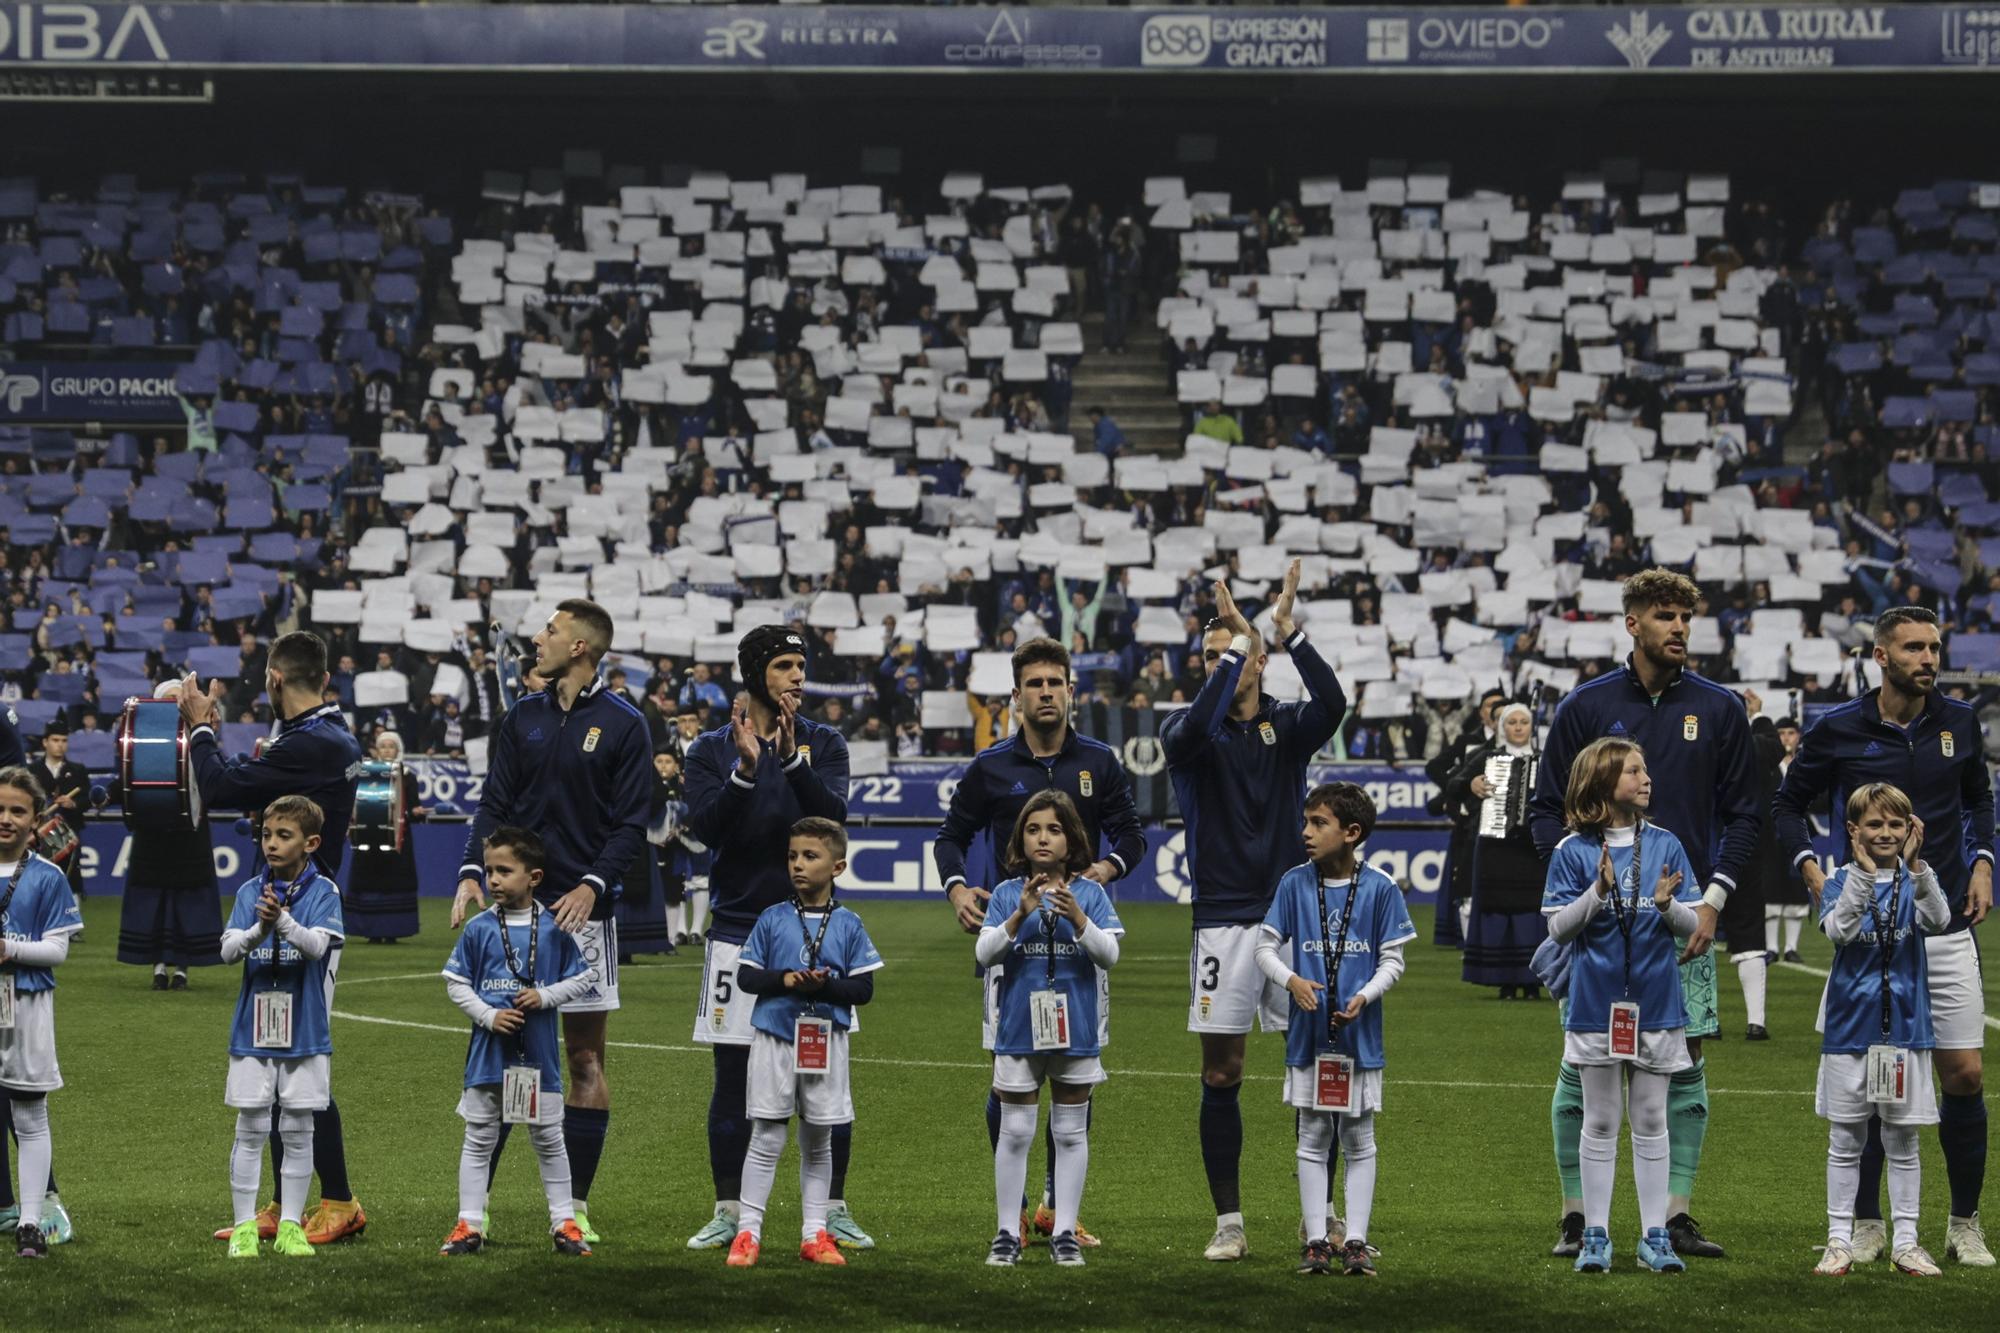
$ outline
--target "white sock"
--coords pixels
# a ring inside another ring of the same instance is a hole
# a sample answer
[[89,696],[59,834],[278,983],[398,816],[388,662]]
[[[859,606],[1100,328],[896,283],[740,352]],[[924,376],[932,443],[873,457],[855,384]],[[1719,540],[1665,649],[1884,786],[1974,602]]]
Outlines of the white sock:
[[741,1194],[737,1210],[739,1234],[746,1232],[760,1242],[763,1221],[778,1163],[787,1139],[789,1121],[756,1119],[744,1161],[741,1179]]
[[1851,1244],[1854,1220],[1853,1212],[1859,1187],[1860,1161],[1867,1135],[1867,1121],[1830,1122],[1827,1174],[1828,1243]]
[[800,1154],[799,1169],[802,1204],[802,1239],[811,1239],[826,1227],[831,1179],[831,1125],[813,1125],[801,1119],[799,1131]]
[[1609,1213],[1615,1182],[1618,1150],[1617,1137],[1623,1110],[1623,1069],[1617,1065],[1581,1066],[1584,1120],[1580,1141],[1580,1170],[1586,1227],[1608,1228]]
[[23,1097],[16,1093],[11,1100],[11,1117],[19,1148],[20,1224],[40,1227],[52,1163],[52,1145],[45,1094]]
[[690,907],[690,929],[694,934],[703,932],[708,919],[710,892],[705,886],[704,888],[690,890],[687,895]]
[[1784,909],[1784,943],[1783,948],[1786,953],[1796,952],[1808,909],[1802,906],[1789,906]]
[[1921,1172],[1917,1132],[1914,1126],[1889,1124],[1885,1121],[1881,1127],[1893,1230],[1892,1250],[1917,1243]]
[[1768,960],[1763,952],[1731,953],[1738,980],[1743,992],[1748,1024],[1762,1027],[1766,1025],[1766,1007]]
[[683,902],[670,905],[668,909],[669,935],[670,940],[686,934],[687,930],[687,907],[684,899]]
[[574,1220],[576,1204],[571,1195],[572,1178],[562,1123],[557,1121],[532,1126],[532,1140],[537,1157],[540,1176],[549,1210],[551,1233],[559,1229],[563,1222]]
[[1765,946],[1768,952],[1778,952],[1780,948],[1780,922],[1782,918],[1782,909],[1777,906],[1766,906],[1764,914],[1764,924]]
[[1088,1102],[1073,1104],[1051,1104],[1051,1122],[1055,1144],[1055,1185],[1054,1197],[1055,1235],[1076,1230],[1089,1159],[1088,1121],[1090,1108]]
[[1633,1171],[1643,1229],[1663,1228],[1669,1215],[1670,1165],[1670,1139],[1667,1122],[1667,1105],[1670,1077],[1634,1068],[1629,1075],[1629,1120],[1634,1158]]
[[487,1205],[492,1159],[498,1145],[499,1123],[467,1121],[458,1174],[459,1188],[459,1219],[476,1228],[480,1227]]
[[1312,1110],[1300,1110],[1296,1153],[1298,1186],[1304,1230],[1308,1241],[1325,1239],[1328,1232],[1327,1224],[1329,1161],[1333,1135],[1334,1113]]
[[1469,938],[1472,913],[1469,897],[1460,902],[1457,909],[1462,940]]
[[998,1229],[1020,1237],[1020,1203],[1025,1186],[1029,1156],[1038,1125],[1039,1103],[1017,1104],[1002,1102],[1000,1131],[995,1151],[995,1178],[998,1220]]
[[313,1173],[313,1149],[314,1129],[312,1111],[284,1109],[280,1111],[279,1130],[284,1152],[279,1183],[281,1220],[301,1223]]
[[1669,1186],[1669,1170],[1670,1138],[1666,1133],[1650,1136],[1643,1136],[1635,1132],[1631,1136],[1634,1180],[1638,1195],[1642,1229],[1649,1230],[1665,1227]]
[[1366,1240],[1372,1211],[1372,1203],[1377,1175],[1377,1150],[1372,1128],[1373,1112],[1341,1116],[1340,1143],[1344,1164],[1344,1179],[1347,1234],[1349,1241]]
[[235,1224],[240,1225],[255,1218],[262,1172],[262,1155],[268,1139],[270,1115],[267,1108],[258,1110],[239,1110],[235,1140],[230,1157],[230,1174]]
[[163,962],[154,964],[153,975],[157,977],[161,977],[167,975],[167,965]]

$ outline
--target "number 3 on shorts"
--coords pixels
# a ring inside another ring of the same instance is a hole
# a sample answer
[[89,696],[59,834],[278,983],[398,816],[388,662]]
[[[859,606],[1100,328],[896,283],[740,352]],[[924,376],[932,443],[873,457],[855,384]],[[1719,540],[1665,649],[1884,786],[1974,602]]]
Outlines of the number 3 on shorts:
[[1219,984],[1219,976],[1220,960],[1218,956],[1210,955],[1203,957],[1200,964],[1201,974],[1200,986],[1202,990],[1212,992],[1216,990]]

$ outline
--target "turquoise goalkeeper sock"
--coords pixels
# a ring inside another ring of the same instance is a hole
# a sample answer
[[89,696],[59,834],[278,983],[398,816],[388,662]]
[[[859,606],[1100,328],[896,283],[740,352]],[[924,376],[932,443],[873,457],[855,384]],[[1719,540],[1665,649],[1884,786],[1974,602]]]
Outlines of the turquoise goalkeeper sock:
[[1582,1195],[1580,1164],[1580,1148],[1583,1120],[1582,1092],[1580,1076],[1577,1069],[1565,1062],[1561,1065],[1551,1107],[1555,1159],[1564,1199],[1580,1199]]
[[1669,1191],[1672,1195],[1687,1197],[1692,1195],[1708,1122],[1708,1092],[1705,1076],[1705,1060],[1699,1060],[1691,1068],[1675,1073],[1671,1078],[1668,1096],[1668,1130],[1670,1141]]

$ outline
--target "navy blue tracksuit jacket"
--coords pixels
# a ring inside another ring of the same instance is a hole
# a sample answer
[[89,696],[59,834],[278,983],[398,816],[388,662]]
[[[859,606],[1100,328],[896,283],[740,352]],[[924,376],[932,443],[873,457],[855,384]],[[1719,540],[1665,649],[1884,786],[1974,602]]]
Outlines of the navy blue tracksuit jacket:
[[836,729],[800,717],[795,720],[798,752],[789,766],[779,763],[775,743],[765,740],[754,778],[747,782],[736,772],[737,754],[728,725],[701,735],[688,750],[685,794],[688,806],[687,825],[714,854],[710,875],[713,908],[712,939],[742,945],[761,912],[792,897],[787,861],[790,827],[801,818],[815,816],[845,823],[849,782],[849,755],[846,741]]
[[938,869],[946,887],[967,881],[967,855],[978,832],[986,830],[998,880],[1009,873],[1000,864],[1020,811],[1032,795],[1053,788],[1069,795],[1083,821],[1094,860],[1103,840],[1110,841],[1109,859],[1117,865],[1120,878],[1129,873],[1146,848],[1129,782],[1115,751],[1102,741],[1082,736],[1069,726],[1062,750],[1045,761],[1033,755],[1023,732],[999,742],[976,755],[957,786],[934,845]]
[[523,695],[503,717],[490,742],[488,772],[462,860],[461,877],[483,878],[483,841],[501,824],[533,830],[545,844],[547,863],[536,897],[548,905],[587,882],[598,891],[590,919],[603,920],[613,917],[616,897],[627,873],[650,874],[650,867],[640,857],[651,852],[646,836],[655,781],[650,728],[638,708],[597,677],[564,710],[552,688]]
[[312,859],[322,872],[337,882],[345,850],[362,753],[358,741],[347,727],[338,704],[330,702],[280,724],[279,732],[258,757],[224,758],[213,726],[198,726],[188,735],[192,773],[207,807],[259,812],[276,798],[300,794],[313,800],[322,810],[321,846]]
[[1952,908],[1949,932],[1970,928],[1963,911],[1973,861],[1993,862],[1994,802],[1979,722],[1971,705],[1931,691],[1921,714],[1906,730],[1881,718],[1878,689],[1860,698],[1825,712],[1805,733],[1773,805],[1780,851],[1794,868],[1812,855],[1807,811],[1821,795],[1828,796],[1836,845],[1845,856],[1845,808],[1850,792],[1874,781],[1893,784],[1908,796],[1925,830],[1922,857],[1934,870]]
[[1640,743],[1653,782],[1649,821],[1677,835],[1702,883],[1733,892],[1754,857],[1765,818],[1746,708],[1733,692],[1693,672],[1682,670],[1654,700],[1628,663],[1576,687],[1558,707],[1544,751],[1531,808],[1531,829],[1538,853],[1546,861],[1567,832],[1563,824],[1566,787],[1575,758],[1591,741],[1608,736],[1621,736]]
[[1283,704],[1261,695],[1257,715],[1245,723],[1228,715],[1245,659],[1226,651],[1190,706],[1171,714],[1161,728],[1161,738],[1185,831],[1185,845],[1194,888],[1193,926],[1260,924],[1283,872],[1304,860],[1302,836],[1307,764],[1334,733],[1345,713],[1346,697],[1334,673],[1300,630],[1285,645],[1309,692],[1307,701]]

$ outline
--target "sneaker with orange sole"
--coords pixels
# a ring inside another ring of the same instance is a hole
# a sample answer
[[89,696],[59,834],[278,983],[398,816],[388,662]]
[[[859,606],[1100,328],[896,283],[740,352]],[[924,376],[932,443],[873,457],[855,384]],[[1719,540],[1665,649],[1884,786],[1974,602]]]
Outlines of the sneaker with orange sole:
[[367,1217],[357,1200],[342,1201],[322,1199],[319,1205],[306,1220],[305,1227],[308,1241],[316,1247],[363,1235],[367,1226]]
[[758,1239],[746,1230],[738,1233],[730,1248],[725,1261],[728,1267],[751,1267],[757,1264],[760,1253],[760,1245]]
[[829,1232],[822,1228],[810,1238],[802,1241],[799,1256],[802,1261],[826,1265],[845,1266],[847,1261]]
[[447,1256],[459,1256],[477,1254],[484,1247],[484,1237],[479,1231],[461,1217],[441,1247],[440,1254]]
[[[279,1222],[279,1204],[274,1200],[261,1207],[255,1216],[260,1240],[267,1241],[274,1240],[277,1234]],[[222,1228],[214,1233],[214,1239],[225,1241],[230,1240],[234,1231],[234,1226]]]
[[[1055,1217],[1052,1207],[1040,1206],[1035,1211],[1032,1222],[1033,1233],[1038,1242],[1053,1237],[1055,1229]],[[1087,1231],[1079,1221],[1075,1229],[1075,1236],[1080,1245],[1091,1248],[1099,1247],[1102,1241]],[[1024,1235],[1027,1230],[1024,1226]]]

